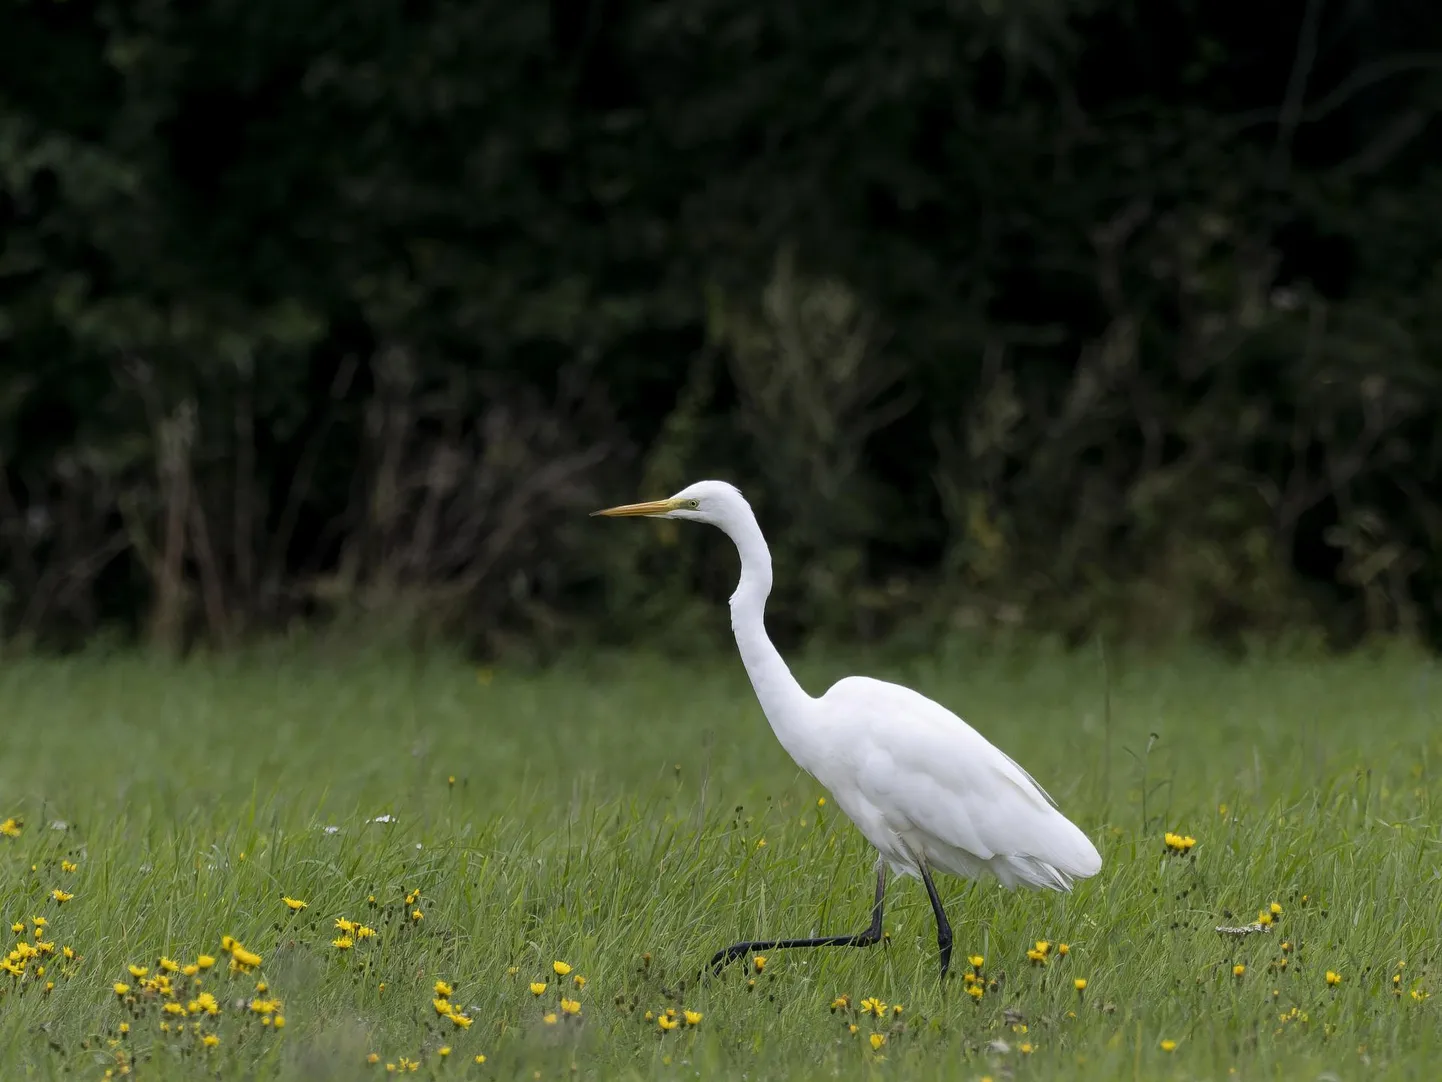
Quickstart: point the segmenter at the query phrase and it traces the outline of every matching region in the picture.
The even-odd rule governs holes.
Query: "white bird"
[[[953,934],[931,877],[933,868],[973,880],[992,873],[1007,889],[1019,886],[1069,891],[1074,879],[1094,876],[1102,867],[1098,850],[1025,770],[950,710],[907,687],[862,676],[843,677],[818,699],[804,691],[770,640],[764,627],[764,606],[773,584],[770,552],[750,505],[733,485],[709,479],[695,483],[668,499],[620,506],[593,513],[604,516],[646,516],[708,523],[721,529],[737,546],[741,567],[739,583],[730,600],[733,631],[740,655],[761,707],[781,745],[804,771],[814,777],[878,852],[875,897],[870,927],[858,934],[737,943],[717,953],[710,962],[713,972],[751,951],[810,946],[867,946],[880,941],[887,869],[923,880],[935,915],[942,978],[949,968]]]

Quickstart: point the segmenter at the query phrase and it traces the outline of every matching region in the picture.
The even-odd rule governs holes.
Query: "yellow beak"
[[[681,501],[673,499],[660,500],[616,506],[611,508],[592,512],[592,517],[598,516],[615,517],[654,516],[666,514],[680,506]]]

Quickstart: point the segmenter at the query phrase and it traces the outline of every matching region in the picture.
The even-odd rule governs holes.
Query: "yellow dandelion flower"
[[[35,928],[39,929],[47,927],[48,923],[47,919],[42,916],[34,916],[32,919],[32,923]]]
[[[51,891],[51,897],[58,903],[66,903],[73,899],[74,895],[66,892],[59,888],[56,888]]]
[[[650,1022],[655,1020],[655,1014],[651,1011],[646,1011],[643,1017],[646,1022]]]
[[[1283,910],[1281,905],[1275,901],[1270,904],[1270,911],[1273,916],[1278,916],[1282,915]]]
[[[420,908],[414,908],[410,914],[410,919],[414,922],[421,922],[424,918],[424,914]]]
[[[213,1048],[219,1045],[220,1039],[216,1034],[206,1034],[201,1041],[202,1045],[207,1048]]]
[[[685,1010],[683,1013],[685,1023],[690,1026],[695,1026],[699,1024],[703,1017],[703,1013],[692,1010]]]
[[[448,1057],[453,1052],[449,1045],[440,1047],[437,1051],[438,1056],[443,1057]]]
[[[199,970],[205,970],[214,966],[216,959],[212,956],[205,954],[201,954],[197,958],[195,963]]]
[[[753,965],[755,972],[760,973],[764,971],[767,961],[766,956],[758,955],[753,957]]]
[[[219,1013],[220,1009],[218,1001],[212,993],[208,992],[200,992],[197,997],[197,1001],[203,1010],[208,1014],[213,1016]]]
[[[433,1007],[437,1015],[442,1016],[446,1016],[450,1014],[453,1008],[447,999],[443,997],[433,998]]]
[[[860,1001],[859,1006],[863,1013],[871,1014],[875,1017],[879,1018],[883,1016],[887,1009],[887,1005],[880,1000],[874,997],[869,997]]]
[[[1283,941],[1280,947],[1281,950],[1284,954],[1292,951],[1293,947],[1292,943],[1289,941]]]
[[[572,977],[574,986],[578,989],[583,989],[586,983],[587,979],[585,976],[577,974]]]
[[[334,928],[345,934],[349,934],[355,931],[357,924],[349,919],[343,918],[337,918],[334,923]]]
[[[663,1031],[669,1031],[677,1027],[679,1023],[667,1015],[663,1014],[657,1018],[658,1027]]]
[[[343,935],[332,940],[332,945],[339,950],[348,950],[353,946],[354,942],[350,936]]]
[[[127,1035],[130,1031],[129,1023],[125,1022],[121,1022],[118,1027],[118,1031],[122,1036]]]
[[[1068,955],[1070,949],[1068,943],[1058,943],[1056,948],[1059,955],[1064,956]]]
[[[62,872],[69,873],[73,873],[78,870],[78,865],[76,863],[66,860],[62,860],[61,865]]]
[[[197,964],[191,963],[183,966],[181,971],[186,977],[194,976],[198,973],[200,968]]]
[[[274,1029],[280,1029],[285,1027],[286,1023],[286,1018],[280,1014],[276,1014],[274,1018],[273,1025]]]
[[[23,820],[13,817],[8,817],[0,822],[0,834],[6,837],[15,838],[21,836],[23,825]]]
[[[363,925],[358,925],[355,930],[355,939],[358,941],[374,937],[376,933],[373,928]]]
[[[476,1054],[474,1057],[474,1062],[478,1065],[483,1065],[487,1061],[487,1057],[483,1054]]]
[[[163,1008],[165,1013],[173,1015],[178,1015],[186,1013],[184,1006],[177,1002],[172,1001],[166,1003]]]
[[[379,1063],[380,1059],[379,1055],[373,1052],[366,1056],[366,1062],[371,1065],[375,1065]]]
[[[868,1039],[873,1050],[879,1050],[885,1044],[887,1039],[885,1035],[880,1033],[872,1033]]]
[[[974,1000],[979,1001],[984,994],[985,989],[983,985],[979,983],[975,983],[967,986],[966,991]]]
[[[1177,1046],[1177,1041],[1170,1039],[1163,1039],[1158,1043],[1161,1050],[1169,1053],[1174,1051]]]
[[[168,957],[162,956],[158,963],[158,967],[163,971],[167,973],[175,973],[180,971],[180,965],[174,960]]]
[[[1074,987],[1077,992],[1082,992],[1086,989],[1088,982],[1086,978],[1076,978],[1073,983]]]
[[[1262,909],[1258,914],[1257,923],[1263,926],[1270,926],[1273,922],[1273,918],[1271,912]]]
[[[469,1028],[473,1021],[469,1016],[453,1011],[447,1017],[457,1028],[462,1029]]]
[[[453,994],[453,987],[448,983],[442,980],[436,980],[434,987],[434,992],[436,996],[444,998]]]
[[[841,995],[834,999],[830,1005],[832,1011],[849,1008],[850,1004],[850,999],[848,995]]]
[[[1341,974],[1330,970],[1325,973],[1325,981],[1330,986],[1336,986],[1340,984],[1342,980]]]
[[[530,983],[529,988],[531,992],[534,996],[539,996],[545,993],[547,986],[546,982],[537,981]]]
[[[1235,977],[1242,977],[1246,971],[1246,965],[1238,963],[1233,966],[1232,971],[1232,975]]]
[[[128,970],[132,977],[139,979],[146,977],[149,968],[132,964],[128,966]]]
[[[552,967],[556,975],[563,977],[571,973],[572,967],[564,961],[557,960],[552,962]]]
[[[307,908],[308,903],[299,899],[286,896],[282,896],[282,900],[284,905],[289,909],[293,911],[299,911]]]
[[[549,1012],[543,1016],[543,1022],[547,1025],[555,1025],[558,1020],[558,1015],[554,1012]]]
[[[559,1004],[563,1013],[573,1015],[579,1014],[581,1010],[581,1005],[579,1001],[562,997]]]
[[[115,995],[123,997],[131,991],[130,985],[122,982],[116,982],[112,987]]]
[[[12,924],[11,929],[12,933],[19,935],[23,935],[27,928],[23,922],[16,922]]]

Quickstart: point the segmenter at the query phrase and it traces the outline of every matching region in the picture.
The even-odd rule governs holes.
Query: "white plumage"
[[[763,609],[773,581],[770,554],[750,506],[736,488],[722,481],[701,481],[664,500],[615,507],[595,514],[685,519],[716,525],[735,542],[741,562],[741,577],[731,600],[732,626],[741,657],[764,712],[784,750],[831,794],[834,801],[879,852],[877,893],[871,928],[858,935],[739,943],[716,954],[716,968],[750,950],[823,945],[867,945],[880,939],[885,869],[924,880],[937,920],[943,977],[949,965],[952,934],[930,876],[931,868],[974,879],[990,873],[1006,886],[1069,890],[1074,880],[1095,875],[1102,866],[1097,849],[1025,770],[950,710],[904,686],[860,676],[842,678],[818,699],[802,690],[766,634]]]

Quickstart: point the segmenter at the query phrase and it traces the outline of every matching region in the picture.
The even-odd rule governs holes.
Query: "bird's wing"
[[[857,756],[857,777],[873,799],[898,818],[898,828],[912,827],[938,842],[985,861],[998,857],[1018,856],[1048,864],[1069,875],[1093,875],[1097,855],[1088,838],[1056,809],[1055,802],[1018,764],[950,710],[905,686],[854,676],[837,683],[822,700],[834,718],[845,718]]]

